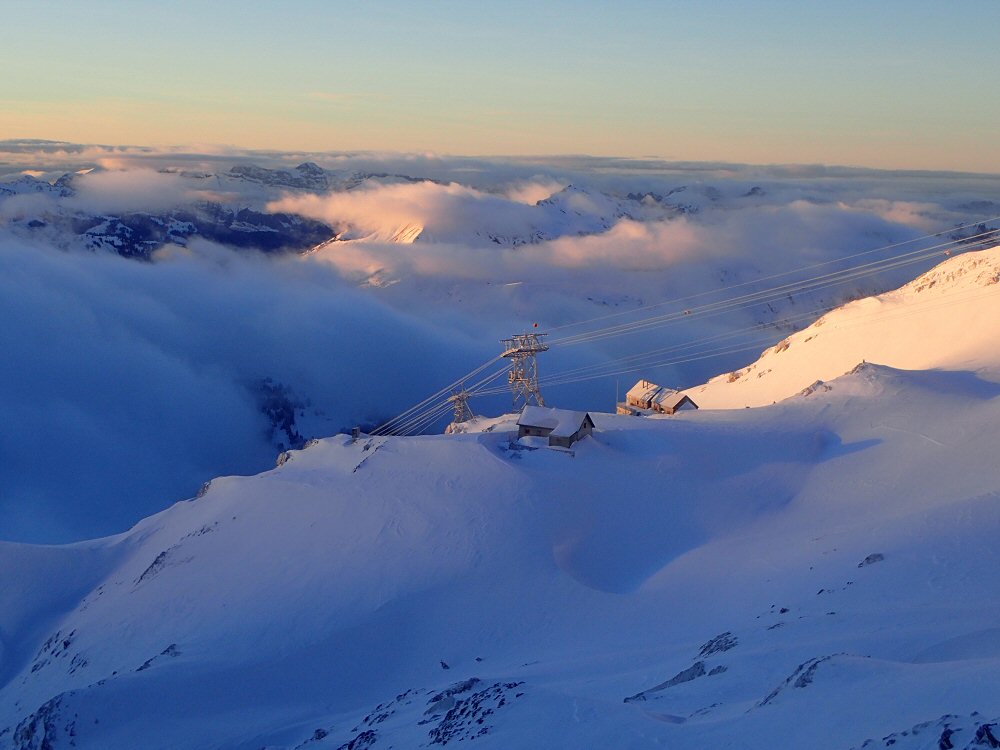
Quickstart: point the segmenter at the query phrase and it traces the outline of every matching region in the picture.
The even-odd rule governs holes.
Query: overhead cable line
[[[855,266],[790,282],[765,289],[704,303],[684,310],[655,315],[579,333],[550,341],[552,346],[569,346],[637,333],[683,320],[712,317],[734,310],[762,304],[797,293],[822,289],[859,278],[921,262],[931,257],[996,236],[997,230],[985,231]],[[762,341],[737,347],[697,350],[711,340],[724,340],[765,326],[758,324],[740,332],[729,332],[694,343],[669,347],[612,361],[606,365],[625,362],[634,363],[634,367],[609,373],[602,370],[600,363],[545,377],[541,382],[549,387],[669,364],[677,364],[749,350],[758,347]],[[459,386],[470,395],[487,395],[503,392],[505,388],[486,388],[488,384],[506,372],[506,368],[496,371],[469,387],[463,385],[504,357],[499,354],[373,430],[372,434],[411,434],[425,428],[443,415],[450,406],[448,393]],[[942,231],[716,289],[555,327],[548,330],[560,330],[655,309],[782,278],[942,236],[946,230],[954,232],[1000,220],[998,216],[981,221],[973,222]],[[657,353],[678,352],[691,349],[689,357],[662,362],[639,364]],[[787,318],[783,322],[795,322],[832,309],[828,307]]]
[[[972,227],[976,227],[1000,220],[1000,215],[983,220],[958,225],[948,230],[932,233],[844,256],[734,284],[718,289],[712,289],[686,296],[642,306],[632,310],[617,312],[547,328],[548,332],[584,325],[602,320],[634,314],[641,311],[684,302],[712,294],[716,294],[822,267],[889,250],[924,240],[932,239],[944,235],[946,231],[955,232]],[[996,230],[989,230],[983,233],[952,241],[961,243],[971,241],[976,237],[983,237],[997,234]]]
[[[396,423],[391,430],[391,434],[410,434],[423,428],[425,422],[432,422],[448,410],[452,408],[450,400],[446,396],[443,400],[435,401],[418,410],[402,421]],[[464,389],[471,395],[477,395],[479,390],[506,373],[507,369],[503,368],[485,377],[479,381]]]
[[[735,308],[764,303],[796,293],[824,288],[848,281],[919,262],[952,249],[968,240],[944,243],[928,248],[923,248],[892,257],[766,289],[712,302],[686,310],[648,317],[551,341],[551,346],[568,346],[628,334],[680,320],[728,311]],[[984,236],[993,232],[985,232]]]
[[[586,372],[571,376],[564,373],[557,373],[542,380],[542,385],[548,388],[629,373],[651,368],[680,364],[756,349],[767,340],[762,340],[751,342],[741,342],[735,346],[729,345],[693,352],[688,355],[639,364],[624,361],[634,359],[630,357],[622,360],[609,362],[609,366],[616,364],[624,365],[617,368],[599,372]],[[922,303],[913,303],[906,308],[886,313],[881,310],[843,322],[838,327],[849,328],[874,322],[869,317],[879,313],[880,320],[893,320],[947,307],[996,294],[1000,291],[1000,287],[991,287],[986,290],[973,290],[978,293],[969,294],[965,291],[942,295],[938,299]],[[482,391],[479,395],[489,395],[504,391],[501,389]]]
[[[435,400],[445,393],[458,386],[462,383],[478,374],[488,367],[501,359],[501,355],[497,355],[451,383],[400,414],[375,428],[371,434],[377,435],[392,431],[394,426],[399,420],[403,419],[415,411],[422,408],[430,402]]]

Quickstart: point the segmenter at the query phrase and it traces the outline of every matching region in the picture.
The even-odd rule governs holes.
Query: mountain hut
[[[527,405],[522,411],[517,423],[518,427],[518,439],[528,436],[548,437],[549,446],[568,448],[575,442],[592,433],[594,426],[593,418],[587,412],[566,410]]]
[[[641,379],[626,393],[626,404],[641,409],[652,409],[652,402],[658,392],[662,390],[661,386],[647,380]]]
[[[666,388],[662,388],[658,394],[652,400],[652,409],[656,412],[671,415],[678,411],[682,410],[697,409],[698,407],[693,400],[685,394]]]
[[[618,404],[616,410],[618,414],[644,416],[656,413],[671,415],[680,410],[697,409],[697,405],[691,398],[680,392],[673,389],[661,386],[645,379],[641,379],[627,392],[625,401]]]

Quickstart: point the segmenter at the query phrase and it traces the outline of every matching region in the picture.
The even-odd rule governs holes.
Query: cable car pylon
[[[510,361],[510,370],[508,376],[508,383],[511,388],[514,412],[518,411],[519,402],[523,401],[523,405],[529,405],[532,399],[537,406],[544,406],[544,400],[541,394],[538,379],[537,354],[548,350],[549,346],[541,340],[548,334],[535,332],[525,332],[501,340],[504,350],[501,357]]]

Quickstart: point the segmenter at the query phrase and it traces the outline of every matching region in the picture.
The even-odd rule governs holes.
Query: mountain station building
[[[592,433],[595,425],[590,413],[579,411],[573,411],[528,405],[523,408],[517,422],[518,428],[518,439],[528,436],[546,437],[550,447],[570,448],[573,443]]]
[[[698,409],[697,404],[688,396],[676,390],[661,386],[650,381],[641,379],[626,393],[626,400],[617,404],[616,414],[647,416],[655,414],[662,414],[673,415],[676,411]]]

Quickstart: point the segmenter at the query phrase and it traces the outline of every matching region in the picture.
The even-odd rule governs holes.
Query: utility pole
[[[514,411],[517,411],[519,400],[523,400],[524,405],[528,405],[532,399],[538,406],[544,406],[544,401],[540,392],[538,377],[537,354],[550,349],[542,340],[544,333],[528,332],[500,340],[504,347],[502,357],[510,360],[510,369],[508,381],[512,391]]]

